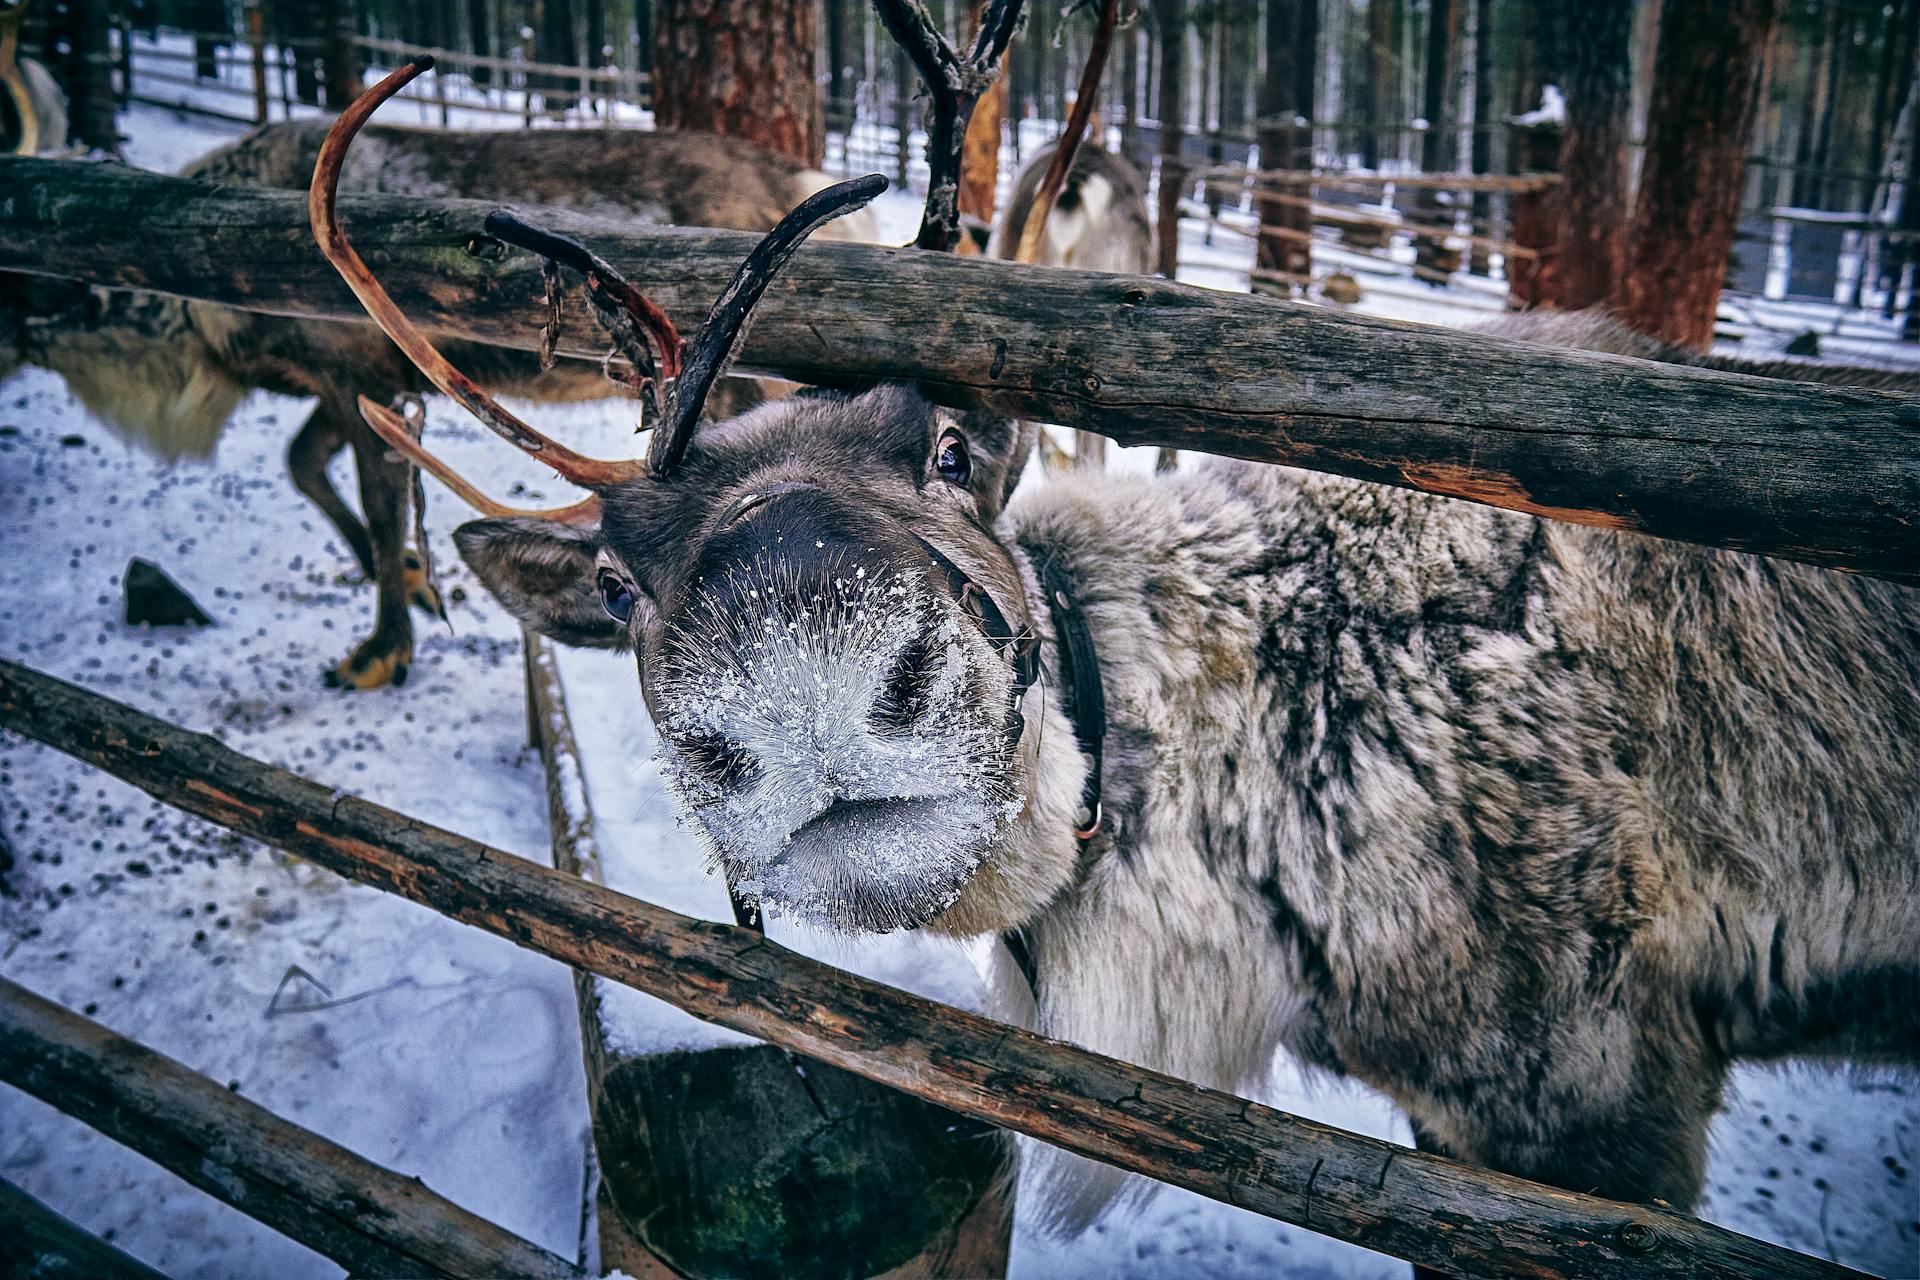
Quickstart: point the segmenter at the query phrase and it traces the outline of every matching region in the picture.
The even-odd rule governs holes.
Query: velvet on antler
[[[929,170],[929,187],[921,227],[914,243],[921,248],[949,251],[959,238],[958,194],[965,134],[978,98],[993,84],[1006,51],[1025,21],[1025,0],[987,0],[969,54],[963,58],[946,39],[920,0],[874,0],[875,13],[896,43],[908,54],[929,91],[932,109],[926,153]]]

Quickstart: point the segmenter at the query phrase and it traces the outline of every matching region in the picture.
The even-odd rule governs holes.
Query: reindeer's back
[[[466,197],[551,206],[623,221],[764,231],[818,185],[819,175],[787,157],[739,140],[692,132],[623,130],[454,131],[373,125],[359,134],[342,174],[342,191],[431,197]],[[267,125],[193,165],[183,177],[302,190],[309,182],[329,121],[304,120]]]

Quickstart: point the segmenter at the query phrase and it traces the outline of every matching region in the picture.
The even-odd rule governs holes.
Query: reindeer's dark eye
[[[598,584],[604,609],[614,620],[624,625],[630,621],[635,602],[633,586],[611,570],[601,569],[598,576]]]
[[[935,458],[935,470],[940,477],[952,484],[964,486],[970,481],[972,468],[971,459],[965,439],[956,431],[948,430],[940,436]]]

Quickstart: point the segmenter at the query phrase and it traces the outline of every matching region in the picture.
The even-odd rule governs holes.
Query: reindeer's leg
[[[362,508],[366,515],[378,595],[375,632],[345,660],[326,674],[329,686],[364,689],[405,682],[412,658],[412,636],[406,563],[407,551],[408,478],[405,466],[389,459],[384,444],[368,429],[359,426],[352,435]]]
[[[366,528],[333,486],[326,472],[331,459],[349,443],[350,424],[344,423],[324,399],[315,409],[290,444],[287,457],[289,470],[295,487],[324,513],[345,541],[369,582],[375,578],[373,548]]]

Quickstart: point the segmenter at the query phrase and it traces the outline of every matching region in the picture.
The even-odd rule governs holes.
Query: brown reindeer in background
[[[440,607],[408,542],[408,474],[361,422],[353,401],[361,391],[385,402],[427,387],[410,363],[372,325],[270,316],[152,294],[94,290],[75,284],[0,274],[0,378],[23,362],[54,369],[95,416],[165,459],[210,453],[244,395],[256,389],[319,400],[287,450],[292,481],[329,519],[378,593],[375,630],[326,676],[329,684],[361,689],[405,681],[413,648],[409,603],[433,612]],[[520,201],[640,222],[764,231],[795,203],[830,182],[826,175],[752,144],[705,134],[609,130],[458,132],[373,127],[341,179],[348,192],[450,197],[505,193]],[[329,122],[300,121],[268,125],[189,167],[182,176],[213,182],[298,190],[308,186]],[[494,386],[545,402],[572,401],[628,394],[588,362],[564,362],[546,371],[533,353],[456,342],[449,349]],[[328,462],[348,445],[354,452],[362,513],[354,513],[327,477]],[[872,221],[856,217],[832,230],[843,238],[874,239]]]

